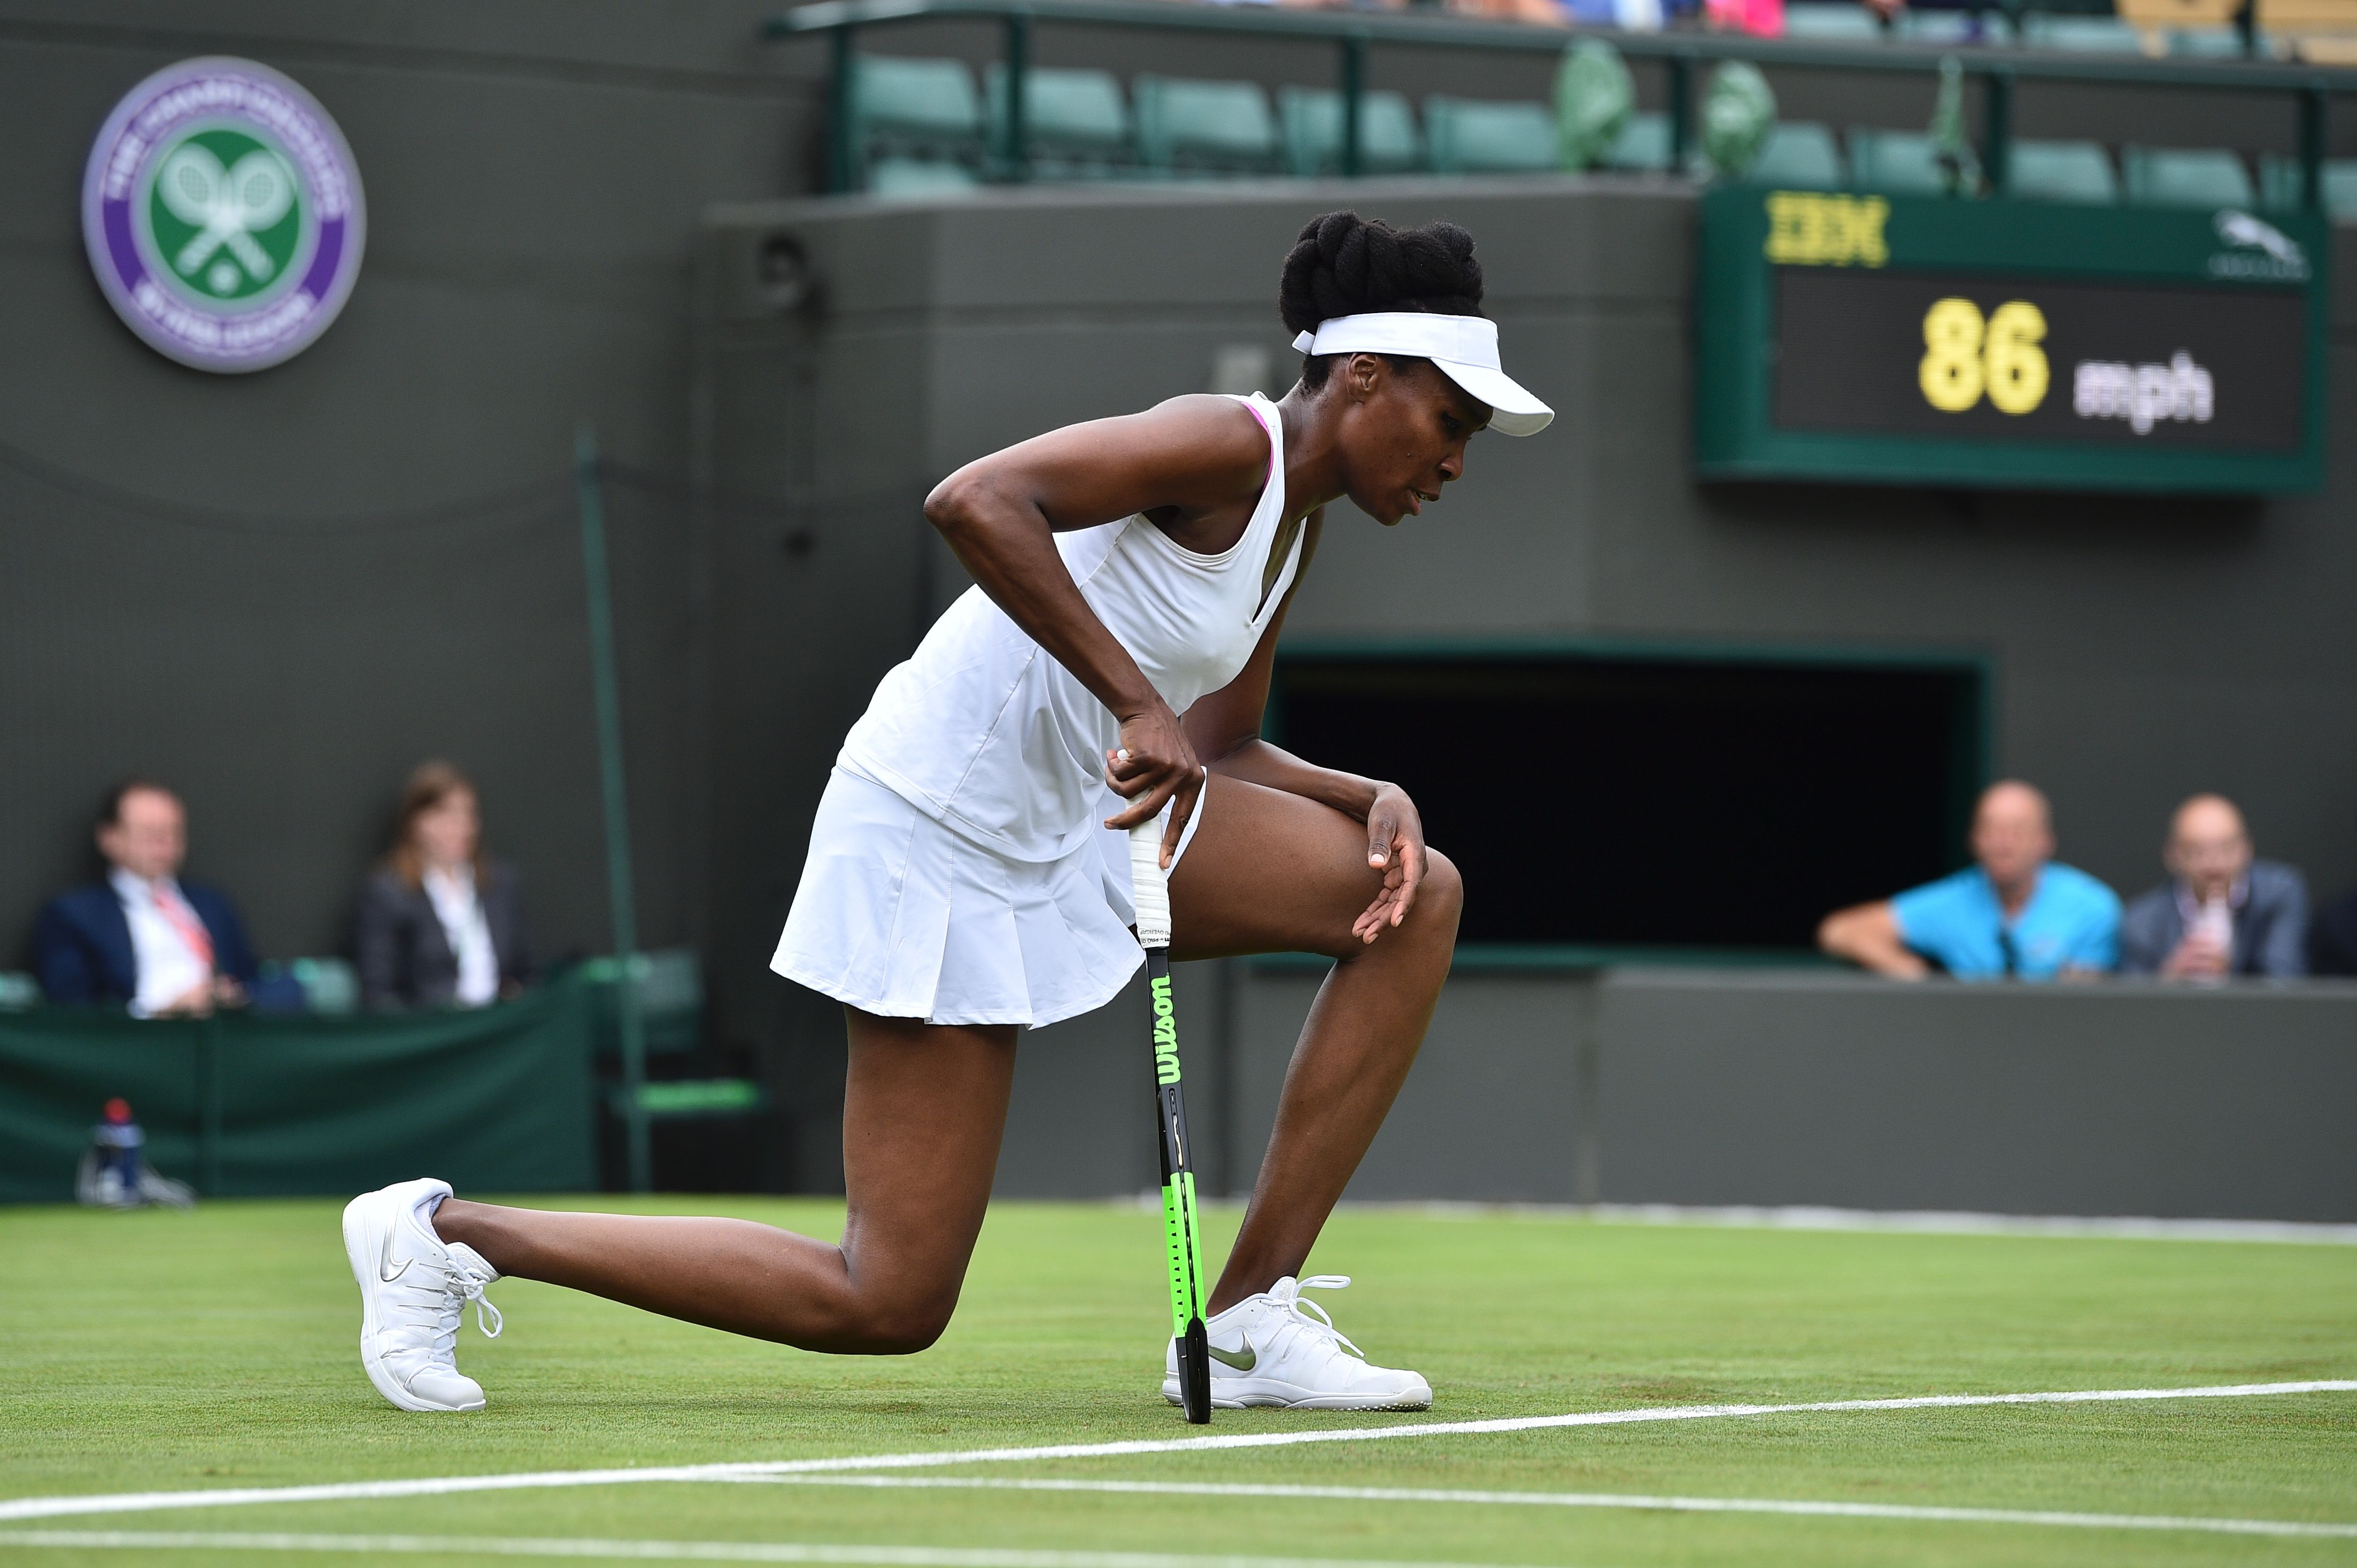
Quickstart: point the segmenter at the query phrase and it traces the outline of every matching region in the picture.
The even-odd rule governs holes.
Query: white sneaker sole
[[[1274,1408],[1283,1409],[1361,1412],[1420,1412],[1431,1409],[1432,1398],[1430,1388],[1420,1381],[1414,1387],[1393,1396],[1323,1392],[1274,1380],[1239,1377],[1217,1379],[1212,1385],[1212,1406],[1216,1409]],[[1161,1391],[1167,1402],[1178,1406],[1183,1402],[1177,1379],[1167,1375]]]
[[[362,1298],[363,1315],[360,1342],[363,1368],[376,1391],[398,1408],[412,1412],[450,1413],[484,1408],[484,1399],[456,1407],[422,1401],[399,1384],[371,1348],[379,1327],[375,1293],[377,1259],[382,1255],[387,1234],[399,1219],[379,1197],[379,1193],[368,1193],[351,1201],[342,1213],[342,1232],[349,1262]]]

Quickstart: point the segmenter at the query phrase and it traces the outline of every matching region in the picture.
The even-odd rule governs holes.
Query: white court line
[[[932,1548],[778,1542],[672,1541],[644,1540],[283,1533],[39,1530],[0,1532],[0,1548],[266,1551],[379,1554],[493,1555],[530,1557],[884,1565],[888,1568],[1486,1568],[1472,1564],[1128,1552]]]
[[[926,1488],[1165,1495],[1551,1507],[1985,1523],[2357,1540],[2357,1522],[2319,1522],[2193,1516],[2160,1516],[1821,1501],[1610,1494],[1544,1493],[1265,1484],[1240,1484],[1033,1478],[814,1475],[731,1477],[739,1483],[888,1488]]]
[[[659,1482],[728,1481],[743,1477],[1104,1457],[1739,1417],[2000,1406],[2167,1401],[2357,1391],[2357,1380],[2335,1380],[2179,1388],[1923,1396],[1794,1403],[1654,1407],[1540,1416],[1226,1434],[1188,1438],[842,1456],[798,1460],[462,1476],[282,1487],[16,1498],[0,1502],[0,1520],[191,1508],[383,1498],[474,1492]]]
[[[1562,1211],[1604,1223],[1945,1235],[2026,1236],[2337,1245],[2357,1245],[2357,1224],[2273,1220],[2007,1215],[1964,1211],[1878,1211],[1819,1206],[1738,1206],[1706,1207],[1602,1204]]]

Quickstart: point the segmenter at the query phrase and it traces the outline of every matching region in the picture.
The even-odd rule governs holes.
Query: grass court
[[[1191,1451],[1008,1459],[768,1476],[68,1513],[27,1511],[23,1499],[1177,1440],[1200,1435],[1158,1398],[1161,1220],[1145,1207],[1006,1204],[992,1210],[955,1325],[933,1351],[899,1360],[829,1359],[727,1337],[526,1281],[501,1282],[502,1339],[463,1329],[458,1364],[487,1387],[490,1408],[461,1417],[397,1412],[371,1390],[356,1360],[358,1304],[338,1238],[336,1202],[214,1202],[191,1214],[0,1211],[0,1559],[29,1567],[538,1558],[888,1563],[920,1568],[1170,1568],[1211,1558],[1631,1568],[1680,1564],[2357,1563],[2357,1392],[1742,1415]],[[1663,1408],[2059,1391],[2159,1390],[2357,1378],[2357,1246],[2208,1240],[1768,1230],[1598,1222],[1567,1215],[1356,1210],[1337,1215],[1309,1268],[1358,1281],[1325,1297],[1340,1326],[1378,1361],[1422,1369],[1437,1396],[1428,1416],[1219,1412],[1212,1438]],[[732,1214],[834,1236],[842,1208],[819,1200],[598,1197],[581,1206]],[[1867,1506],[1900,1516],[1629,1507],[1630,1498]],[[2131,1517],[2142,1525],[1908,1512],[1936,1509]],[[1209,1212],[1214,1264],[1238,1211]],[[2154,1520],[2262,1521],[2230,1533]]]

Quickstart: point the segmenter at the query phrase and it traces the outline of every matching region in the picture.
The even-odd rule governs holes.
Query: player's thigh
[[[1341,958],[1366,950],[1351,928],[1381,890],[1383,875],[1367,865],[1367,828],[1356,819],[1304,798],[1216,774],[1209,778],[1200,824],[1171,878],[1174,958],[1189,960],[1272,951],[1308,951]]]
[[[844,1119],[844,1156],[847,1208],[843,1246],[856,1280],[907,1300],[953,1300],[986,1208],[1005,1122],[1016,1055],[1012,1026],[929,1026],[914,1020],[884,1018],[846,1008],[850,1039]]]

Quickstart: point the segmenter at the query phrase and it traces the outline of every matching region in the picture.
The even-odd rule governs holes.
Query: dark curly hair
[[[1403,231],[1349,211],[1335,211],[1312,220],[1301,231],[1283,266],[1278,302],[1285,326],[1291,332],[1314,331],[1324,320],[1356,314],[1415,311],[1479,317],[1484,281],[1470,233],[1455,224],[1441,220]],[[1323,385],[1336,355],[1306,357],[1301,380],[1311,390]]]

